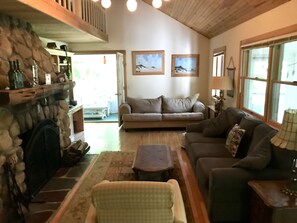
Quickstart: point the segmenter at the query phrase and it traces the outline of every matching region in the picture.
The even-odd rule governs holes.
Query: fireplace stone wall
[[[20,68],[23,72],[26,80],[32,81],[32,68],[33,60],[35,60],[38,66],[39,70],[39,78],[40,84],[45,84],[45,73],[50,73],[53,81],[57,81],[57,74],[56,76],[57,69],[51,56],[43,47],[42,42],[37,34],[33,30],[31,24],[12,17],[0,14],[0,89],[4,89],[9,86],[8,76],[9,66],[9,61],[19,60],[20,64]]]
[[[45,95],[45,96],[32,101],[15,105],[6,105],[0,106],[0,222],[6,222],[9,211],[9,195],[4,174],[3,164],[8,161],[12,166],[16,181],[22,192],[26,191],[25,177],[25,164],[23,160],[24,152],[21,146],[22,140],[17,136],[33,128],[40,120],[47,119],[53,119],[59,128],[61,153],[71,143],[70,136],[71,132],[69,127],[70,123],[68,112],[68,104],[65,100],[56,98],[55,95]],[[0,14],[0,90],[6,89],[9,85],[8,77],[9,65],[10,60],[20,60],[20,68],[23,72],[26,80],[30,82],[33,80],[31,67],[34,59],[39,67],[39,76],[40,84],[45,84],[45,73],[50,73],[54,82],[57,81],[56,68],[49,53],[43,48],[42,43],[37,34],[32,30],[32,26],[28,23],[15,18]]]

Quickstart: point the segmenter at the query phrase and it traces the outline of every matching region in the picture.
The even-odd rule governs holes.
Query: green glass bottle
[[[9,72],[8,70],[9,85],[9,89],[12,90],[17,89],[16,84],[16,78],[14,65],[13,61],[9,61],[10,67]]]
[[[70,80],[72,75],[71,72],[70,66],[71,65],[67,64],[66,75],[68,79],[69,80]]]

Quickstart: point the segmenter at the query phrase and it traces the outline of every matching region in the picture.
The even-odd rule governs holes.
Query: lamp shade
[[[289,110],[285,110],[282,124],[281,128],[277,134],[271,139],[271,143],[280,148],[284,149],[293,150],[297,151],[297,109],[287,109]]]
[[[233,89],[233,85],[232,78],[228,76],[215,76],[217,77],[212,77],[210,81],[210,88],[212,89],[227,90],[231,90]]]

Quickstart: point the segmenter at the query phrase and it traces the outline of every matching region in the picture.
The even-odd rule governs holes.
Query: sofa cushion
[[[161,113],[161,105],[162,101],[161,97],[160,97],[153,99],[139,99],[135,98],[127,97],[127,102],[131,107],[132,114],[133,113]]]
[[[183,98],[167,98],[163,96],[162,97],[162,112],[165,113],[174,113],[187,112],[191,112],[194,104],[197,100],[199,96],[198,92],[197,94],[194,95],[189,97]]]
[[[180,113],[164,113],[162,116],[164,121],[165,120],[174,120],[191,121],[196,121],[203,120],[204,116],[203,113],[199,112],[184,112]]]
[[[203,129],[203,135],[207,137],[211,137],[220,136],[224,134],[225,132],[229,127],[229,126],[226,120],[227,120],[227,115],[225,110],[221,110],[223,111],[215,118],[212,118],[210,123]]]
[[[242,118],[246,116],[246,113],[241,110],[237,108],[232,107],[228,107],[226,110],[226,118],[229,125],[229,128],[232,128],[234,125],[239,123],[242,119]]]
[[[191,144],[196,142],[203,143],[216,143],[225,144],[226,139],[223,137],[207,137],[202,134],[204,133],[198,132],[187,132],[185,135],[185,140],[187,144]]]
[[[244,116],[241,120],[239,124],[240,128],[245,129],[245,133],[242,139],[237,153],[237,157],[241,157],[242,158],[246,156],[249,148],[252,141],[253,133],[256,126],[263,123],[264,122],[252,116]]]
[[[136,121],[135,122],[139,121],[143,122],[148,121],[161,121],[162,119],[162,114],[158,113],[134,113],[130,114],[123,114],[122,117],[123,121],[130,122]]]
[[[271,137],[267,136],[261,139],[258,143],[253,149],[247,156],[236,163],[235,162],[234,167],[239,167],[247,169],[255,170],[259,170],[263,169],[267,166],[270,161],[271,157],[271,147],[270,138]]]
[[[243,116],[245,116],[245,113],[241,110],[236,108],[230,107],[229,106],[226,110],[222,110],[222,112],[215,118],[211,119],[211,121],[208,126],[204,128],[203,132],[204,136],[218,136],[225,135],[227,131],[231,129],[236,123],[238,124]]]
[[[205,119],[200,122],[198,123],[191,123],[187,124],[186,129],[186,131],[187,133],[192,132],[202,132],[204,128],[210,124],[211,123],[211,119]]]
[[[256,126],[253,132],[253,133],[249,149],[248,150],[247,156],[234,165],[236,167],[240,167],[248,169],[259,170],[263,169],[264,168],[269,164],[271,157],[272,143],[271,145],[270,139],[275,135],[276,131],[272,128],[264,123],[257,126]]]
[[[227,137],[225,148],[230,152],[233,157],[235,157],[237,152],[242,138],[245,132],[245,130],[240,128],[241,127],[237,124],[235,124],[233,128],[230,131]]]
[[[230,153],[226,150],[225,145],[225,143],[193,143],[189,146],[186,146],[186,151],[190,160],[194,166],[197,160],[198,159],[202,157],[225,157],[229,158],[232,157]]]

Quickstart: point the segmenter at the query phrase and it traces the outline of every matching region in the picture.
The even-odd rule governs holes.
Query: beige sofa
[[[189,123],[196,123],[201,121],[205,119],[205,106],[202,102],[198,100],[199,94],[194,95],[189,97],[183,98],[169,98],[162,96],[152,99],[147,99],[127,98],[127,102],[121,105],[119,110],[121,117],[122,126],[125,130],[129,129],[150,128],[180,128],[185,127]]]

